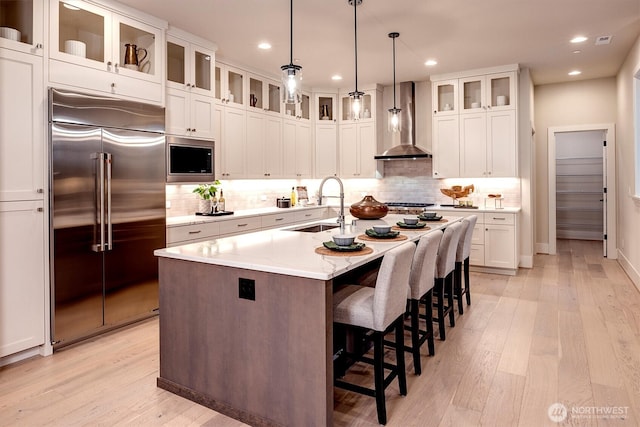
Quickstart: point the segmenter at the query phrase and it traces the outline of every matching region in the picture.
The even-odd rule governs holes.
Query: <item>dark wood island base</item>
[[[333,398],[332,334],[332,280],[320,280],[161,257],[159,261],[160,301],[160,375],[156,382],[159,387],[251,425],[262,426],[332,426]],[[255,300],[239,297],[241,278],[245,287],[254,282]]]

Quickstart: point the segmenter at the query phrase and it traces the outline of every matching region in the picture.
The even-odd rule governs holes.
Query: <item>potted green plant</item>
[[[217,186],[221,184],[219,180],[215,180],[212,184],[201,184],[194,188],[193,193],[197,194],[199,198],[199,212],[204,213],[210,213],[212,206],[212,202],[215,201],[218,188]]]

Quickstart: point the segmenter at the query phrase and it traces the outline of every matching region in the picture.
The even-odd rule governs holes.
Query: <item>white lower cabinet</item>
[[[485,213],[484,217],[485,226],[484,241],[485,251],[485,266],[490,267],[513,269],[517,268],[518,264],[516,230],[516,221],[515,214],[511,214]]]
[[[206,222],[204,223],[183,225],[170,227],[167,228],[167,246],[169,247],[206,240],[217,237],[220,232],[220,227],[218,222]]]
[[[510,273],[518,269],[518,214],[514,212],[472,212],[459,209],[449,210],[443,209],[449,216],[467,217],[473,215],[478,217],[472,237],[469,261],[471,266],[496,268],[501,270],[491,270],[495,273],[503,270]]]
[[[2,357],[44,344],[45,336],[45,266],[46,262],[44,249],[45,241],[45,221],[42,201],[30,201],[0,202],[0,357]]]

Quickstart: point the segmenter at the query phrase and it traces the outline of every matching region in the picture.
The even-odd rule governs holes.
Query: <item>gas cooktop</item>
[[[430,207],[436,205],[433,203],[428,203],[406,202],[388,202],[384,203],[389,207],[389,213],[402,214],[419,214],[423,212],[424,208]]]

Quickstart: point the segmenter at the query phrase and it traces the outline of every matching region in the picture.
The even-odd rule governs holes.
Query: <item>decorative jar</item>
[[[377,201],[371,195],[367,195],[360,201],[355,203],[350,206],[350,213],[355,217],[361,219],[380,219],[387,215],[388,211],[388,207],[383,203]]]

